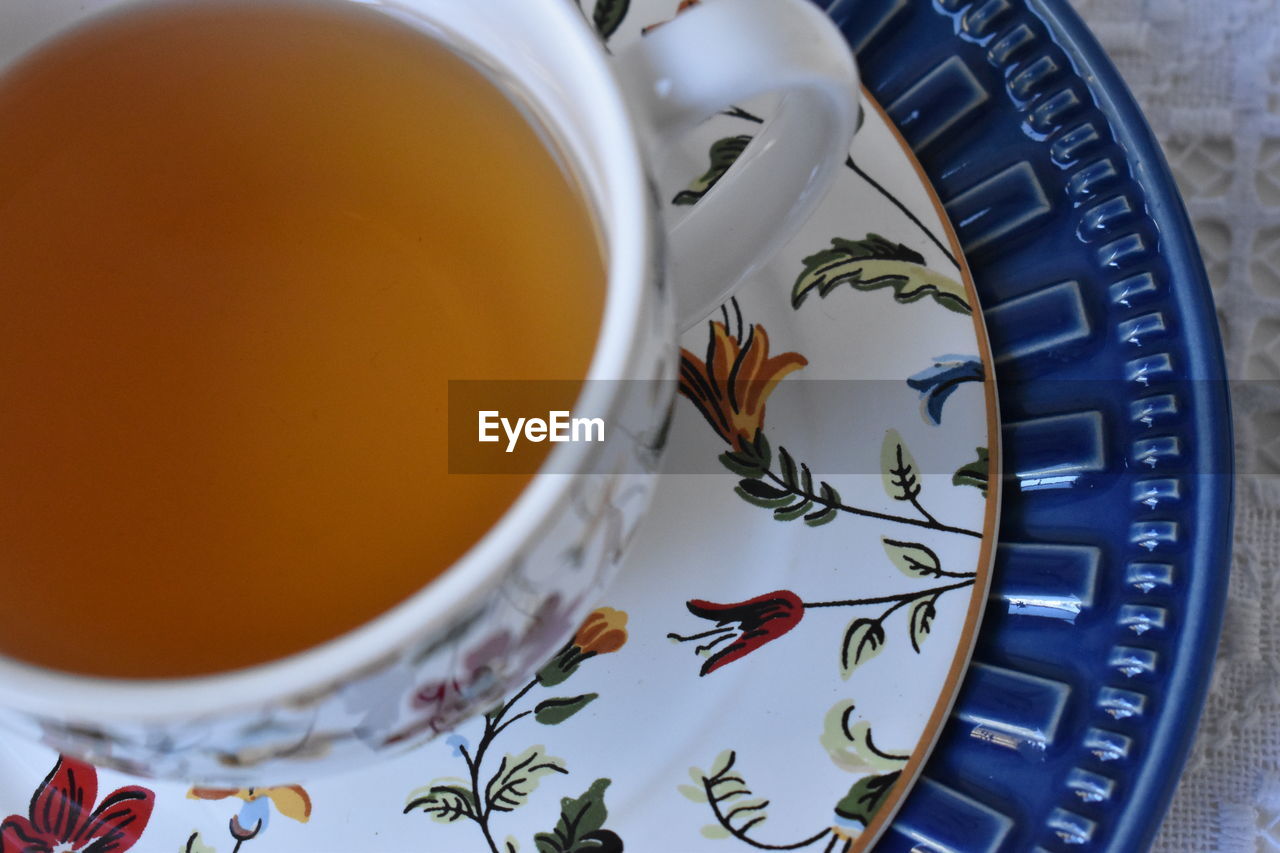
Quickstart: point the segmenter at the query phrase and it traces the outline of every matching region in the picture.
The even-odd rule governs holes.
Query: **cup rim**
[[[353,673],[387,658],[429,623],[446,624],[449,616],[478,606],[507,570],[512,558],[564,502],[575,479],[591,461],[592,449],[567,442],[554,448],[513,504],[457,561],[410,596],[361,625],[309,649],[236,670],[175,678],[144,679],[96,676],[48,669],[0,654],[0,706],[25,713],[106,722],[147,722],[183,717],[208,717],[287,698],[322,693]],[[615,383],[592,380],[626,377],[644,333],[641,321],[646,279],[654,258],[655,225],[638,128],[605,55],[588,23],[568,3],[539,3],[538,14],[558,31],[557,51],[583,69],[576,84],[588,88],[583,114],[589,116],[589,134],[611,189],[595,209],[607,247],[607,290],[601,323],[583,389],[575,404],[580,411],[612,412],[616,404]],[[348,0],[359,4],[386,8],[398,17],[423,15],[402,0]],[[77,17],[71,27],[116,6]]]

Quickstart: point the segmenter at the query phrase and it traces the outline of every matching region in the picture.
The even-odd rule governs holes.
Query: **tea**
[[[8,604],[0,624],[0,652],[39,665],[106,676],[168,677],[239,668],[305,649],[369,620],[421,588],[482,536],[526,484],[522,476],[449,476],[444,419],[448,379],[582,378],[601,323],[605,275],[595,227],[582,197],[517,105],[467,62],[411,26],[347,0],[154,2],[98,17],[40,47],[0,76],[0,584]]]

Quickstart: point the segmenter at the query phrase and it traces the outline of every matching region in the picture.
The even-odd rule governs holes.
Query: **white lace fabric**
[[[1232,384],[1238,472],[1235,548],[1226,619],[1210,695],[1192,754],[1154,848],[1162,853],[1280,852],[1280,0],[1071,0],[1126,79],[1165,150],[1194,223],[1212,286]]]

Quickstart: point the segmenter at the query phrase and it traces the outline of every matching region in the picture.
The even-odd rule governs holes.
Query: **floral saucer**
[[[968,270],[932,188],[880,107],[867,96],[864,122],[837,186],[804,231],[705,324],[684,336],[680,400],[654,510],[640,530],[620,577],[572,640],[536,678],[484,718],[392,761],[362,771],[269,788],[211,789],[132,779],[61,758],[43,747],[0,736],[0,850],[182,851],[186,853],[401,853],[419,850],[561,853],[762,849],[865,850],[896,811],[938,735],[968,662],[987,590],[996,528],[998,435],[992,365]],[[689,144],[689,158],[659,176],[673,217],[699,200],[734,162],[769,110],[749,103],[709,122]],[[599,0],[587,12],[615,48],[675,13],[675,0]]]

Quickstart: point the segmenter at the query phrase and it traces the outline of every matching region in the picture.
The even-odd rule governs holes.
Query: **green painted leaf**
[[[455,778],[441,778],[410,793],[404,812],[420,810],[429,815],[433,821],[440,823],[452,823],[464,818],[476,819],[479,814],[475,797],[467,780]]]
[[[807,514],[813,509],[813,502],[808,500],[803,500],[789,507],[774,510],[774,516],[776,520],[785,521],[791,521],[799,518]]]
[[[952,478],[953,485],[965,485],[977,487],[981,490],[983,497],[987,496],[989,485],[989,452],[987,447],[977,447],[976,452],[976,459],[966,464],[956,471]]]
[[[743,832],[766,821],[769,801],[755,796],[750,790],[739,771],[729,772],[734,768],[736,753],[732,750],[725,750],[718,755],[712,764],[713,772],[708,776],[697,768],[690,768],[690,775],[701,785],[704,796],[699,798],[711,803],[721,821],[721,826],[712,825],[703,830],[705,835],[712,838],[725,837],[715,830],[727,828],[723,825],[736,826],[738,831]],[[697,791],[681,791],[691,798]],[[691,786],[680,786],[683,790]]]
[[[921,543],[917,543],[893,540],[882,536],[882,543],[887,554],[891,561],[903,574],[913,578],[935,578],[943,576],[939,558],[934,551]]]
[[[855,709],[855,703],[851,700],[846,699],[839,701],[828,710],[824,717],[820,742],[838,768],[848,771],[861,771],[865,770],[860,753],[854,748],[856,744],[849,728],[850,719]]]
[[[726,451],[718,457],[721,464],[731,472],[745,478],[758,479],[764,475],[764,469],[753,459],[732,452]]]
[[[910,754],[897,754],[881,751],[872,741],[870,722],[854,719],[855,703],[851,700],[841,700],[829,709],[823,720],[823,730],[820,741],[835,765],[846,772],[857,773],[900,770],[910,758]]]
[[[888,287],[893,289],[895,302],[910,303],[928,297],[949,310],[966,314],[972,311],[963,284],[925,267],[923,256],[903,244],[892,242],[872,232],[862,240],[832,238],[831,247],[804,258],[804,267],[793,286],[792,305],[798,309],[809,293],[815,290],[824,298],[840,284],[848,284],[857,290],[868,291]]]
[[[856,618],[851,622],[846,631],[841,645],[841,675],[847,679],[855,669],[880,653],[886,640],[885,630],[877,620],[865,618]]]
[[[206,844],[201,837],[198,831],[193,831],[186,843],[178,853],[216,853],[215,848]]]
[[[920,645],[930,632],[937,614],[936,605],[939,596],[935,595],[915,602],[909,608],[909,623],[910,639],[914,650],[918,653],[920,652]]]
[[[766,810],[771,801],[759,797],[749,796],[744,799],[740,797],[733,800],[729,813],[730,823],[739,826],[748,821],[757,826],[767,821],[768,815]]]
[[[736,752],[732,749],[724,749],[713,760],[711,764],[711,771],[705,778],[712,778],[720,776],[729,770],[735,762],[736,756]]]
[[[681,784],[676,787],[680,794],[690,800],[696,803],[707,803],[708,799],[704,788],[700,786]]]
[[[785,498],[790,500],[792,496],[788,490],[782,489],[757,480],[742,480],[738,486],[752,496],[763,499],[774,499]]]
[[[546,687],[552,687],[564,682],[575,672],[582,661],[581,655],[576,654],[571,644],[566,644],[557,654],[540,669],[536,677],[541,684]]]
[[[800,487],[797,465],[794,459],[784,447],[778,447],[778,455],[780,470],[780,478],[786,486],[793,490]]]
[[[881,453],[881,467],[884,489],[892,499],[902,501],[914,501],[920,493],[921,487],[915,461],[898,432],[891,428],[886,433]]]
[[[822,526],[829,523],[835,519],[838,514],[837,509],[829,508],[821,508],[803,518],[807,526],[814,527]]]
[[[752,796],[751,791],[744,787],[745,783],[740,777],[736,775],[724,776],[709,782],[710,799],[721,804],[732,804],[736,807],[736,801],[744,797]]]
[[[726,828],[719,824],[707,824],[701,828],[700,833],[703,837],[714,840],[725,839],[731,837],[731,833]]]
[[[768,469],[771,464],[773,455],[771,445],[762,429],[758,429],[752,443],[749,448],[750,454],[763,469]]]
[[[524,805],[543,777],[552,773],[567,773],[562,760],[546,755],[541,745],[530,747],[515,757],[507,753],[485,789],[485,798],[489,807],[496,811],[508,812]]]
[[[535,707],[534,716],[536,721],[545,725],[556,725],[568,719],[599,697],[595,692],[574,697],[558,697],[545,700],[541,702]]]
[[[519,847],[518,839],[510,835],[505,840],[505,848],[504,853],[518,853]]]
[[[709,148],[710,165],[706,172],[691,182],[687,188],[677,193],[671,202],[676,205],[692,205],[697,203],[724,175],[739,157],[752,138],[749,134],[717,139]]]
[[[840,817],[861,822],[864,826],[869,825],[875,814],[884,802],[887,795],[901,774],[900,770],[890,773],[863,777],[853,784],[849,792],[836,804],[835,813]]]
[[[630,0],[597,0],[592,15],[593,24],[600,36],[606,40],[615,33],[625,18],[629,9]]]
[[[757,506],[773,509],[789,506],[794,500],[794,496],[789,492],[769,485],[759,480],[743,479],[735,488],[735,492],[744,499]]]
[[[610,853],[611,848],[621,851],[621,844],[613,833],[603,829],[608,814],[604,799],[604,792],[611,783],[609,778],[598,778],[579,798],[565,797],[561,799],[560,817],[553,831],[538,833],[533,840],[538,853]],[[612,847],[613,842],[617,842],[616,848]]]

